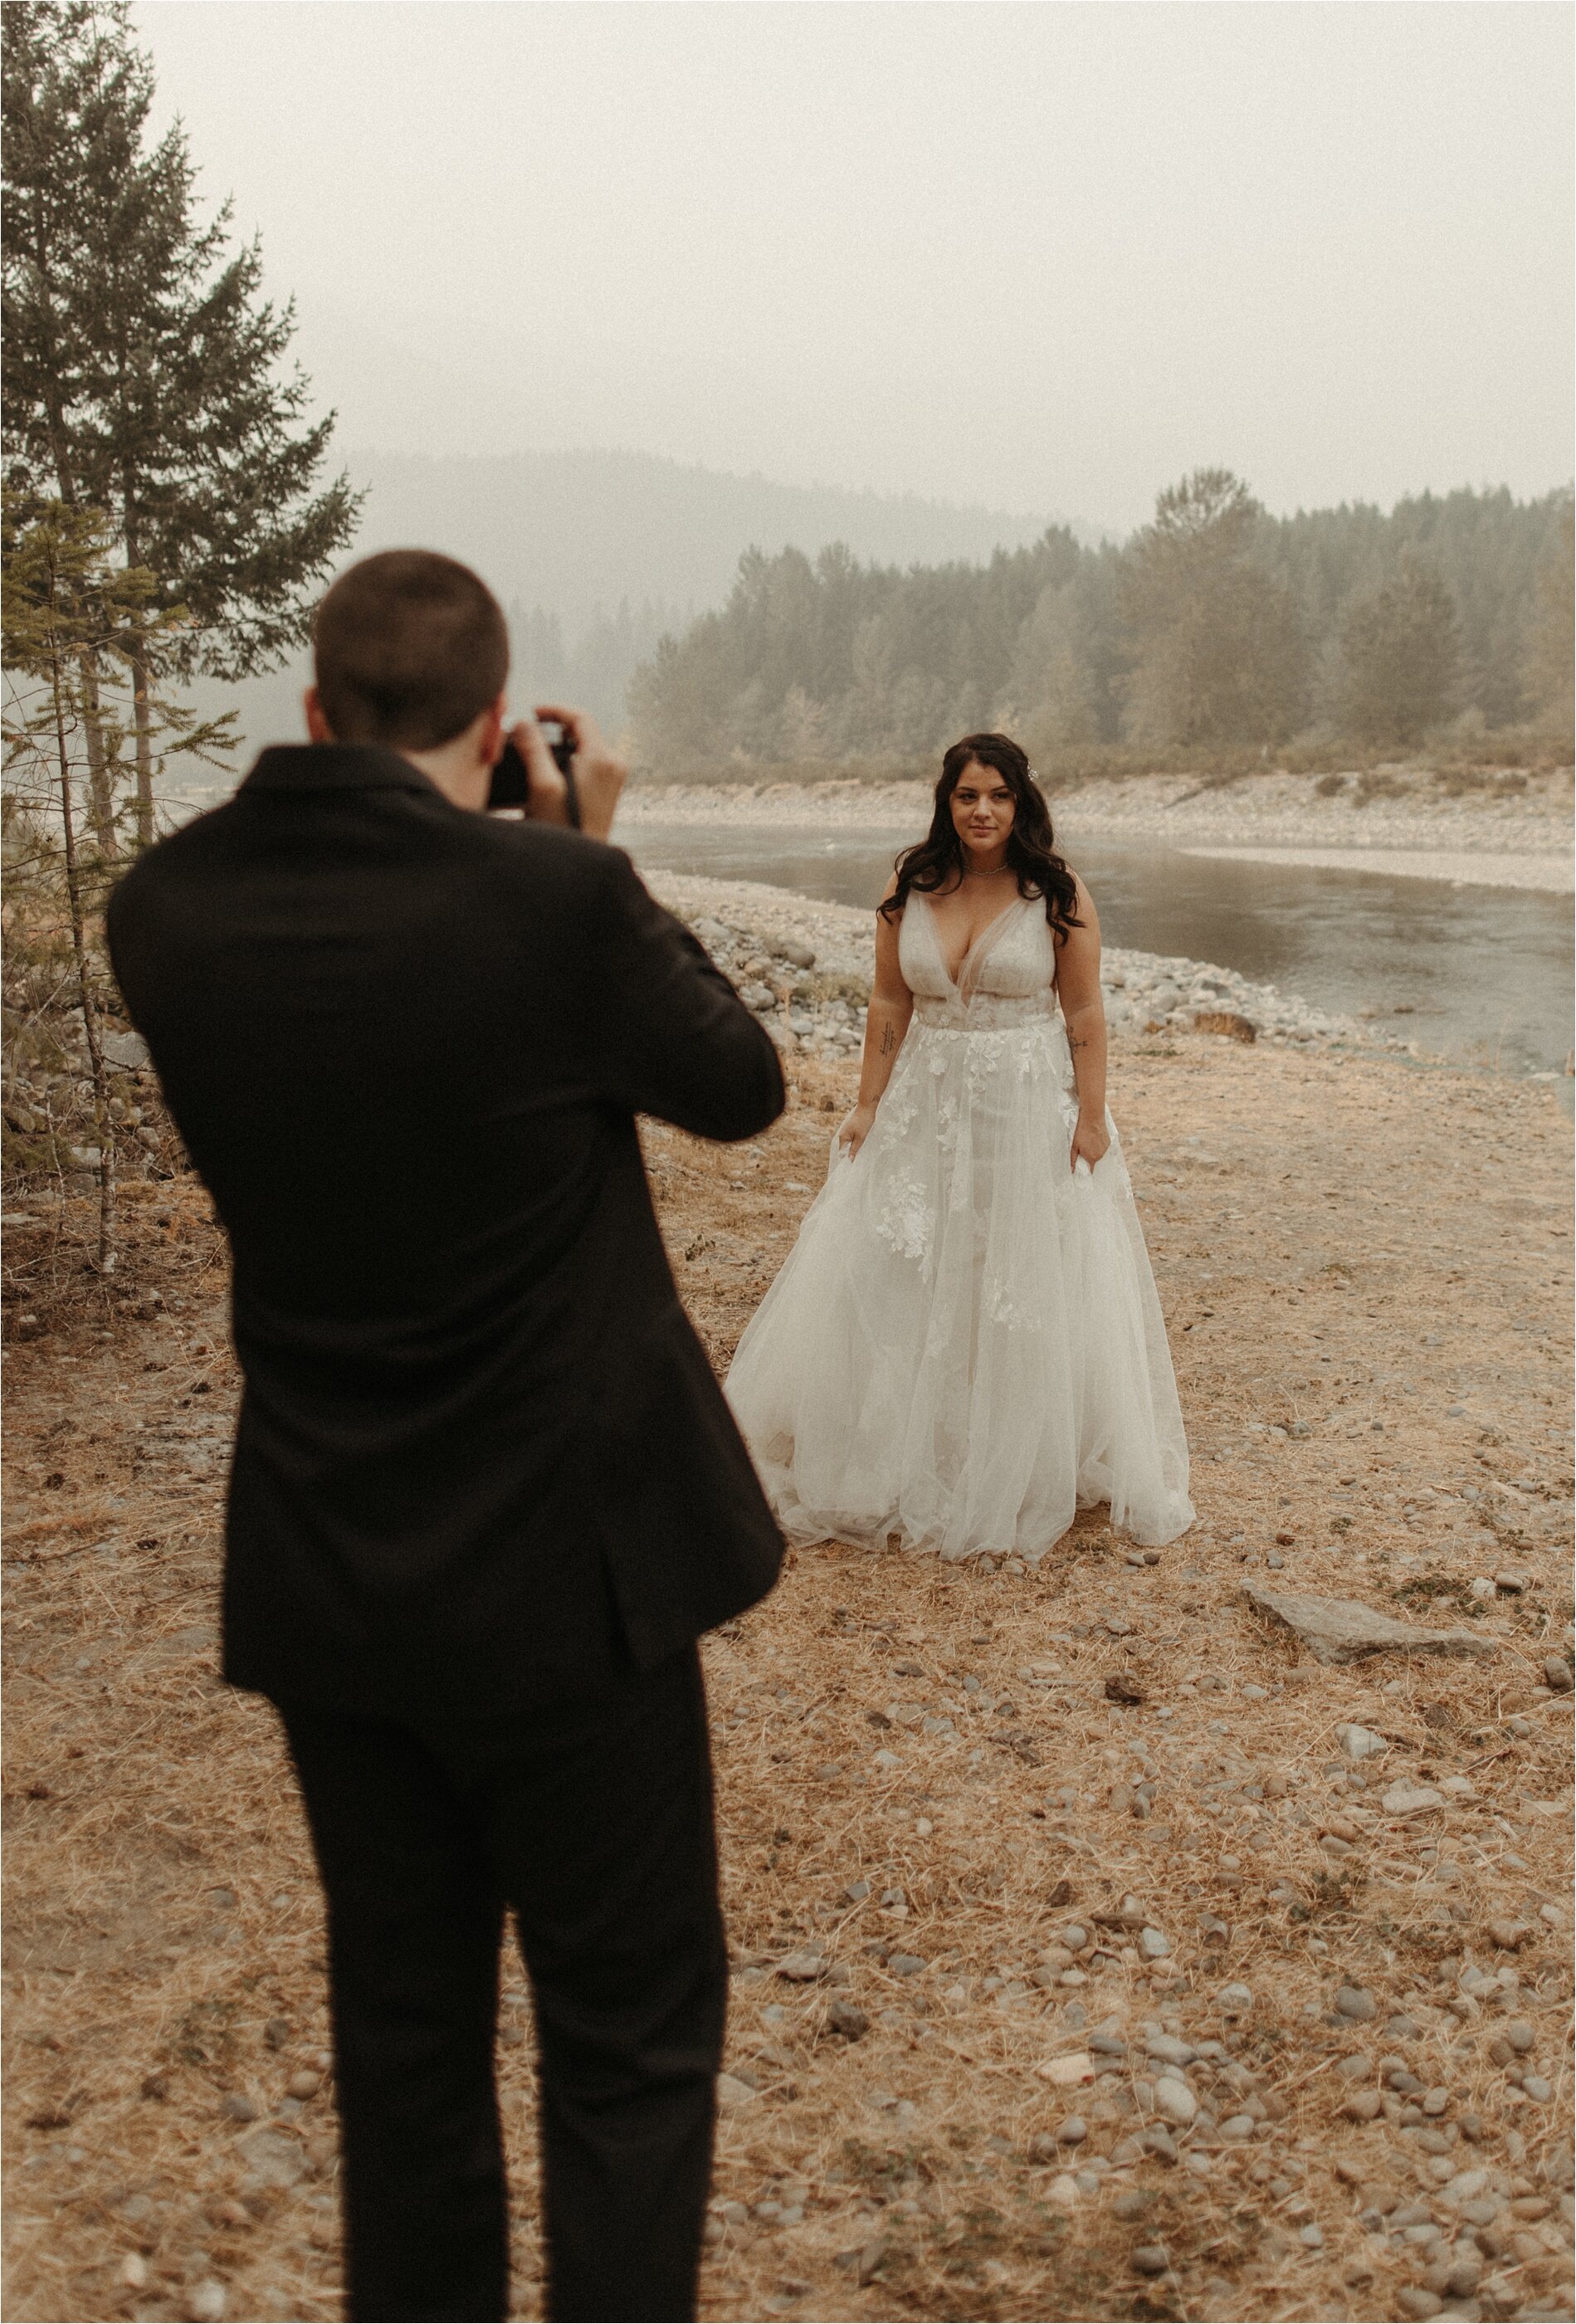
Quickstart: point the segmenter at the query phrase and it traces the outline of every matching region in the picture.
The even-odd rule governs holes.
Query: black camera
[[[529,774],[525,761],[512,741],[509,741],[493,769],[487,807],[489,810],[522,807],[529,804]],[[576,746],[574,735],[567,726],[558,725],[556,739],[548,739],[549,754],[566,779],[568,821],[574,829],[582,827],[573,763]]]

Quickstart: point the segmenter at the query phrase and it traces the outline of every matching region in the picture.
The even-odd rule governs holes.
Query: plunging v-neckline
[[[922,891],[916,890],[926,905],[933,940],[940,964],[947,982],[954,993],[961,992],[961,980],[970,959],[985,939],[1016,909],[1029,899],[1018,895],[984,926],[966,945],[954,971],[949,968],[946,953],[931,898]]]

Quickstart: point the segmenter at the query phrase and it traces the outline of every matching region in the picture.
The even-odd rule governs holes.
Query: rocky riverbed
[[[696,875],[652,872],[647,882],[661,901],[689,925],[785,1049],[828,1058],[856,1053],[862,1039],[863,1013],[873,970],[873,915],[847,906],[823,902],[760,883],[716,881]],[[1418,1056],[1420,1047],[1404,1037],[1315,1009],[1304,1000],[1212,964],[1108,946],[1101,961],[1107,1021],[1116,1033],[1215,1032],[1247,1040],[1316,1047],[1368,1047]]]

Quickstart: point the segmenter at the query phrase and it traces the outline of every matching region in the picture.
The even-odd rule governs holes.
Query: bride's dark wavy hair
[[[1052,933],[1061,937],[1078,926],[1074,875],[1055,848],[1050,811],[1024,750],[1009,737],[999,733],[980,733],[964,737],[947,749],[935,792],[932,823],[926,836],[896,859],[897,888],[878,908],[890,920],[900,916],[910,890],[934,894],[965,870],[963,844],[951,816],[952,797],[965,769],[973,762],[1000,774],[1015,799],[1015,820],[1008,841],[1007,864],[1015,873],[1019,896],[1043,898]]]

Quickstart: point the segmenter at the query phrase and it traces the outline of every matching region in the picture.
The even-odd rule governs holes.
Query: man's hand
[[[561,706],[538,705],[535,720],[549,719],[559,723],[575,742],[574,772],[582,830],[591,837],[605,841],[611,829],[617,803],[627,778],[627,769],[609,750],[594,718],[589,714]],[[523,720],[509,734],[527,765],[529,786],[527,814],[530,819],[568,825],[567,783],[552,758],[539,724]]]

